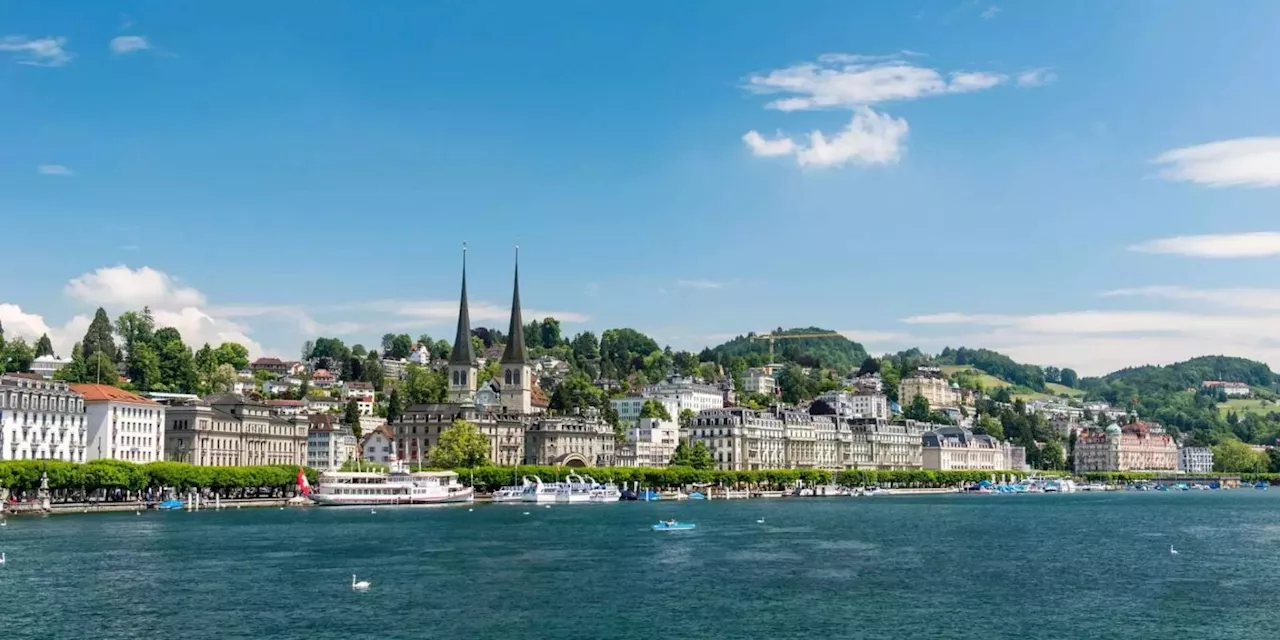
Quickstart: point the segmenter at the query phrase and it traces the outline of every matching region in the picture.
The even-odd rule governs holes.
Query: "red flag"
[[[311,486],[302,468],[300,466],[297,477],[297,484],[299,491],[302,495],[306,496],[311,494]]]

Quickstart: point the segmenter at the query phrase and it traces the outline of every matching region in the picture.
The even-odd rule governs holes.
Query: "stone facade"
[[[179,401],[166,408],[165,453],[167,459],[205,466],[305,465],[307,461],[308,427],[306,420],[300,417],[284,418],[273,414],[267,405],[246,399],[236,394],[210,395],[201,401]]]
[[[529,424],[524,432],[524,463],[538,465],[595,466],[612,466],[615,460],[616,446],[616,437],[611,426],[596,416],[567,416],[542,418]]]
[[[988,435],[975,433],[960,427],[942,427],[923,433],[922,464],[924,469],[949,471],[954,470],[1008,470],[1008,462],[1005,449],[1000,442]]]
[[[1178,449],[1171,436],[1164,433],[1155,433],[1144,423],[1132,423],[1123,427],[1113,424],[1104,429],[1086,429],[1078,435],[1074,451],[1074,469],[1076,473],[1100,472],[1176,470],[1178,466]]]
[[[64,383],[46,381],[33,374],[0,374],[0,460],[47,459],[75,462],[85,462],[87,430],[86,410],[83,398]]]

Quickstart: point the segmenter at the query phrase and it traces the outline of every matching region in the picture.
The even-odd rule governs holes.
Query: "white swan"
[[[352,589],[356,591],[364,591],[368,590],[370,586],[370,582],[366,581],[357,581],[356,575],[352,573]]]
[[[758,524],[764,524],[766,519],[760,518],[756,520],[757,525]]]
[[[1170,552],[1172,555],[1176,555],[1179,553],[1171,544],[1170,548]]]
[[[7,560],[6,556],[4,552],[0,552],[0,565],[2,565],[6,564]]]

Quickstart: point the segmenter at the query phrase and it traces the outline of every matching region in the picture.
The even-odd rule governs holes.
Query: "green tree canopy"
[[[437,446],[430,451],[430,462],[433,467],[446,469],[476,467],[486,465],[490,448],[488,438],[482,434],[474,424],[461,420],[456,420],[440,434]]]
[[[92,360],[94,355],[100,352],[105,354],[113,363],[118,360],[113,334],[112,323],[103,308],[98,308],[82,342],[85,360]]]
[[[35,357],[51,356],[55,355],[50,339],[46,333],[41,335],[35,347]]]
[[[663,403],[653,399],[648,399],[643,404],[638,417],[642,419],[649,418],[657,419],[663,421],[670,422],[672,417]]]

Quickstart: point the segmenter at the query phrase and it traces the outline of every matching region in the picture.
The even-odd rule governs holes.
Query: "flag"
[[[297,484],[300,494],[306,496],[311,494],[311,486],[302,468],[300,466],[297,477]]]

